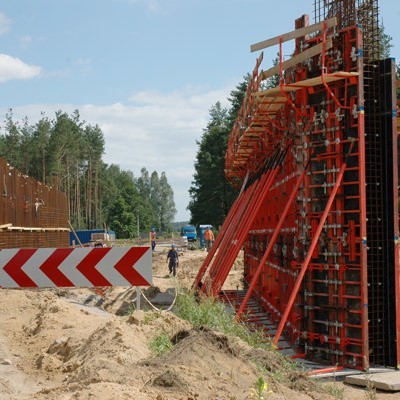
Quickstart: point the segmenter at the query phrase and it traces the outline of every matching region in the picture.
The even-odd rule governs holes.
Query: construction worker
[[[176,276],[176,269],[179,265],[179,259],[178,252],[177,252],[175,244],[172,244],[170,249],[167,255],[167,261],[170,275],[172,272],[173,276]]]
[[[210,249],[214,241],[214,235],[212,230],[211,227],[208,227],[205,232],[204,237],[205,239],[207,252],[209,252]]]
[[[152,228],[151,232],[150,233],[151,243],[152,251],[156,250],[155,249],[156,243],[156,235],[155,228]]]

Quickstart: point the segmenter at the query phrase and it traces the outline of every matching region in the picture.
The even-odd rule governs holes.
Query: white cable
[[[172,303],[168,308],[169,309],[162,310],[164,309],[159,309],[152,304],[149,299],[145,296],[143,292],[141,293],[144,298],[152,308],[156,311],[161,313],[165,312],[169,312],[173,307],[176,301],[177,297],[177,289],[175,292],[175,297]]]

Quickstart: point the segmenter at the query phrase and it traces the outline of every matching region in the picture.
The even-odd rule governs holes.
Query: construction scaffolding
[[[244,247],[245,279],[247,291],[236,306],[238,317],[246,320],[245,310],[250,298],[256,298],[270,320],[277,324],[273,340],[276,345],[284,337],[298,355],[316,362],[366,370],[371,366],[400,366],[400,275],[398,245],[398,176],[395,63],[393,59],[380,60],[378,0],[314,0],[315,24],[309,25],[309,17],[305,15],[295,21],[295,30],[251,46],[252,52],[279,45],[280,60],[277,66],[259,71],[264,56],[258,57],[244,100],[231,134],[226,155],[226,177],[242,189],[227,218],[212,250],[208,255],[194,282],[195,289],[204,294],[218,296],[240,249]],[[293,39],[295,43],[294,55],[288,60],[283,59],[283,45]],[[268,79],[278,75],[278,87],[268,87]]]
[[[52,247],[69,247],[68,207],[65,193],[56,190],[23,174],[8,164],[5,160],[0,158],[0,183],[2,190],[2,195],[0,199],[0,248],[29,248]]]

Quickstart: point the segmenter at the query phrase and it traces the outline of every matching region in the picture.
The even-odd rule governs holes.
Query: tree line
[[[238,194],[238,190],[231,186],[225,177],[225,155],[227,148],[229,137],[246,92],[248,83],[250,80],[250,75],[244,76],[244,81],[237,85],[235,89],[231,91],[229,99],[230,108],[224,108],[219,101],[212,106],[209,112],[209,122],[204,130],[200,141],[196,141],[198,149],[194,166],[195,168],[194,178],[189,189],[190,201],[187,207],[191,214],[190,223],[195,225],[206,224],[210,224],[217,229],[222,225],[234,200]]]
[[[105,142],[103,133],[98,125],[90,125],[81,120],[78,109],[70,115],[60,110],[55,113],[54,120],[42,114],[40,120],[35,124],[31,125],[26,117],[20,122],[14,120],[12,109],[8,109],[0,137],[0,156],[23,173],[66,193],[69,207],[69,220],[75,229],[89,229],[108,228],[114,230],[118,238],[129,238],[136,237],[138,231],[146,231],[154,227],[158,230],[168,231],[176,213],[173,190],[169,184],[165,172],[149,171],[143,166],[139,177],[135,177],[131,171],[122,170],[117,164],[108,165],[101,160],[105,150]]]
[[[70,221],[76,229],[90,229],[106,226],[116,231],[118,238],[136,237],[138,230],[145,231],[155,227],[159,230],[167,231],[171,228],[176,212],[173,190],[169,184],[165,172],[160,174],[156,171],[150,172],[143,167],[139,176],[135,178],[131,171],[125,171],[115,164],[107,165],[102,160],[105,147],[104,135],[98,125],[91,125],[81,121],[78,109],[70,115],[61,111],[55,112],[55,119],[50,119],[43,114],[36,124],[30,126],[27,117],[20,122],[14,121],[11,108],[6,115],[3,132],[0,136],[0,155],[20,171],[62,191],[66,192],[69,204]],[[209,121],[197,143],[198,149],[194,163],[195,170],[189,191],[190,199],[187,209],[191,212],[190,223],[195,225],[210,224],[217,228],[221,226],[238,192],[225,179],[225,156],[228,140],[250,80],[250,74],[247,74],[231,93],[228,99],[230,106],[224,109],[219,101],[209,109]],[[389,57],[392,38],[380,27],[380,42],[382,58]],[[264,88],[276,87],[279,83],[279,76],[275,75],[268,79]],[[397,78],[400,78],[400,64],[397,64]],[[276,58],[272,62],[276,66],[280,59]],[[400,88],[396,94],[400,99]]]

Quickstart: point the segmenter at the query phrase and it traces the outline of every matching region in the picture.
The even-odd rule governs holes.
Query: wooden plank
[[[6,224],[0,225],[0,229],[8,228],[12,226],[12,223],[8,223]]]
[[[45,231],[64,231],[62,232],[70,231],[70,229],[65,227],[51,228],[45,227],[47,228],[42,228],[44,232]]]
[[[322,79],[322,75],[317,77],[312,78],[305,80],[296,82],[282,86],[282,91],[289,92],[296,91],[305,87],[311,87],[321,85],[323,84]],[[352,72],[339,71],[331,74],[325,74],[324,79],[326,83],[329,83],[340,80],[359,76],[358,72]],[[263,98],[267,97],[272,99],[271,102],[274,102],[274,99],[278,98],[277,95],[281,94],[281,88],[279,87],[269,89],[253,93],[253,95],[259,98]]]
[[[264,41],[251,45],[250,48],[251,52],[252,52],[267,48],[280,43],[280,41],[284,42],[304,36],[313,32],[322,30],[324,25],[324,21],[318,23],[304,27]],[[327,28],[331,28],[337,25],[336,17],[334,17],[326,20]]]
[[[319,43],[319,44],[312,47],[308,49],[286,61],[282,62],[282,69],[285,70],[308,59],[317,55],[321,53],[323,48],[323,43]],[[277,65],[265,71],[261,71],[260,76],[260,80],[264,80],[276,74],[279,74],[281,66]],[[327,38],[325,45],[325,50],[329,50],[332,46],[332,38]]]
[[[256,97],[257,104],[264,104],[269,105],[267,104],[273,105],[277,104],[281,105],[287,102],[287,98],[282,96],[280,90],[277,91],[276,89],[280,89],[279,85],[278,87],[269,89],[266,90],[253,93],[252,95]]]
[[[23,227],[11,226],[6,229],[13,231],[26,231],[35,232],[56,231],[68,231],[71,229],[67,228],[59,227],[60,228],[34,227]]]

